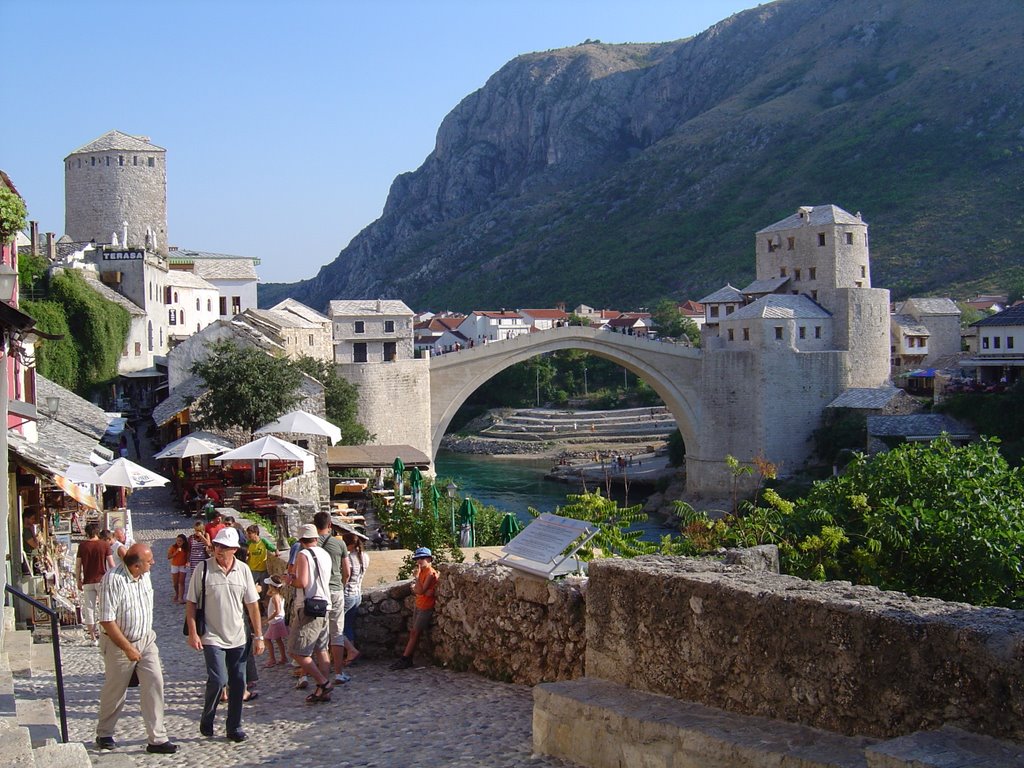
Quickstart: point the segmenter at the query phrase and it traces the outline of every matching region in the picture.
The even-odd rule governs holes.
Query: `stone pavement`
[[[387,767],[422,766],[571,766],[566,761],[531,756],[532,691],[528,687],[494,682],[474,675],[430,667],[397,672],[389,670],[390,660],[359,662],[352,670],[352,682],[335,689],[331,703],[307,705],[304,691],[294,690],[289,666],[262,670],[267,655],[260,657],[259,699],[244,706],[243,727],[251,738],[239,746],[224,739],[225,704],[219,710],[214,739],[206,739],[197,732],[205,678],[202,653],[189,649],[181,632],[184,607],[172,604],[167,550],[176,532],[187,532],[191,522],[171,507],[166,489],[137,490],[130,498],[136,539],[151,543],[156,561],[151,573],[155,594],[155,625],[165,673],[165,713],[170,739],[181,746],[173,757],[147,754],[137,692],[131,690],[115,736],[120,746],[112,752],[98,752],[93,745],[99,693],[103,674],[101,655],[73,630],[62,634],[63,663],[71,740],[86,742],[94,766],[109,768],[163,764],[193,768],[251,765],[320,767],[375,766]],[[18,698],[55,698],[52,674],[19,680]]]

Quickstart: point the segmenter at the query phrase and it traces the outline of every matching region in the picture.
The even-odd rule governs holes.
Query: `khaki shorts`
[[[345,604],[345,597],[344,590],[331,593],[331,605],[328,614],[330,644],[334,646],[340,646],[344,645]]]
[[[413,622],[413,630],[423,631],[429,628],[432,622],[434,613],[434,609],[415,609],[415,612]]]
[[[312,656],[315,651],[323,651],[327,649],[329,637],[328,617],[307,617],[304,612],[302,600],[296,599],[289,633],[288,646],[288,652],[294,656],[307,657]]]

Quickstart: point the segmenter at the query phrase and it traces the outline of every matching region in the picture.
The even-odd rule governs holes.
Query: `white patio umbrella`
[[[85,484],[98,485],[103,483],[94,467],[90,464],[71,462],[63,474],[66,479],[74,483],[81,484]]]
[[[153,457],[157,459],[181,459],[195,456],[214,455],[226,452],[233,447],[227,440],[208,433],[202,433],[206,436],[200,436],[196,434],[189,434],[169,444]]]
[[[118,486],[134,490],[134,489],[165,485],[170,482],[167,478],[153,472],[125,458],[119,458],[109,464],[98,468],[99,479],[104,485],[113,486]]]
[[[215,457],[210,460],[214,462],[219,462],[241,460],[280,460],[302,462],[311,454],[297,445],[285,441],[273,436],[265,436]]]
[[[274,421],[257,429],[254,434],[277,433],[292,433],[316,435],[327,437],[333,445],[341,441],[341,429],[322,418],[302,410],[296,410],[283,415]]]

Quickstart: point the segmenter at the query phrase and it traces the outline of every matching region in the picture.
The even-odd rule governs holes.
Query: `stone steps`
[[[806,726],[758,717],[739,715],[693,703],[631,689],[597,678],[582,678],[577,680],[537,685],[534,689],[533,739],[535,752],[568,760],[590,768],[616,768],[635,765],[650,768],[972,768],[1006,768],[1024,765],[1024,750],[1022,746],[950,728],[888,740],[846,736]]]

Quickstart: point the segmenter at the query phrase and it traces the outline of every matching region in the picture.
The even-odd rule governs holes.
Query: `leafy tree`
[[[961,312],[960,319],[960,324],[961,328],[965,329],[969,327],[974,323],[986,317],[989,313],[980,310],[961,302],[957,304]]]
[[[568,495],[566,505],[555,510],[557,514],[598,525],[600,530],[587,549],[581,550],[578,556],[585,561],[598,555],[594,550],[599,550],[602,557],[632,557],[657,552],[657,546],[640,540],[641,530],[627,530],[632,524],[646,521],[648,517],[642,510],[642,505],[620,508],[615,500],[606,498],[599,491]],[[528,512],[535,518],[541,513],[531,507]]]
[[[262,425],[277,418],[298,403],[301,398],[296,391],[302,380],[300,369],[285,358],[275,357],[257,349],[241,347],[229,341],[222,341],[211,345],[208,359],[194,363],[191,370],[203,380],[208,390],[193,406],[193,414],[200,425],[219,429],[242,428],[251,434]]]
[[[679,467],[685,465],[686,447],[682,436],[680,430],[676,429],[669,437],[667,443],[668,457],[669,465],[673,467]]]
[[[30,254],[19,255],[18,263],[19,279],[19,285],[23,291],[32,289],[44,281],[49,265],[48,261],[42,256],[34,256]]]
[[[293,363],[304,373],[320,382],[325,387],[325,409],[327,419],[340,428],[342,433],[341,443],[347,445],[365,444],[370,441],[372,436],[358,420],[358,387],[339,376],[333,363],[306,356],[302,356]]]
[[[687,338],[693,346],[699,346],[700,340],[700,334],[699,329],[694,321],[686,316],[680,311],[676,302],[666,298],[657,303],[652,312],[652,318],[655,322],[658,333],[663,337],[678,339]]]
[[[15,234],[26,226],[27,210],[24,202],[19,195],[4,184],[0,184],[0,242],[7,243]]]
[[[121,355],[126,343],[130,327],[130,317],[124,308],[103,298],[88,286],[83,278],[73,270],[65,270],[51,280],[49,303],[60,305],[77,354],[77,385],[74,389],[80,394],[88,395],[90,391],[109,382],[117,376]],[[61,354],[69,365],[70,361],[66,352]],[[55,317],[51,317],[52,322],[59,324]],[[72,376],[66,375],[64,380],[70,380]]]
[[[815,448],[815,453],[825,464],[834,464],[842,451],[850,449],[861,450],[866,446],[866,418],[864,414],[851,409],[827,409],[825,419],[825,424],[811,433]]]
[[[44,339],[36,343],[35,348],[36,370],[42,375],[71,391],[79,390],[81,368],[79,353],[67,321],[62,304],[52,301],[32,301],[26,300],[21,302],[21,308],[35,320],[37,328],[49,334],[61,335],[64,337],[56,340]]]

